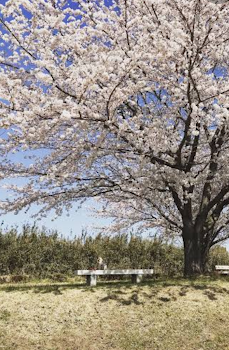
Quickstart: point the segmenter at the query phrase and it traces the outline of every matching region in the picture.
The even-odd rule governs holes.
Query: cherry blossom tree
[[[18,211],[35,203],[41,206],[41,215],[52,209],[56,210],[57,215],[88,198],[98,198],[104,205],[104,214],[114,218],[116,229],[140,223],[143,228],[157,228],[166,235],[172,233],[181,236],[184,243],[185,275],[203,274],[209,250],[212,246],[228,238],[229,210],[229,79],[228,75],[229,53],[229,4],[205,0],[122,0],[105,3],[100,0],[83,1],[47,0],[9,0],[1,6],[0,29],[1,33],[0,52],[0,80],[1,177],[8,180],[8,190],[15,194],[0,204],[3,211]],[[19,187],[17,177],[25,178]],[[22,151],[27,159],[22,159]]]

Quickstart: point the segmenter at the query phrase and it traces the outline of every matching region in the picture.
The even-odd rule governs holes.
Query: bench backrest
[[[217,270],[223,270],[221,271],[227,270],[225,271],[229,270],[229,265],[216,265],[215,268]]]

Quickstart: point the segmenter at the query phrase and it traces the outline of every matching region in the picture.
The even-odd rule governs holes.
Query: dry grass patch
[[[135,286],[125,283],[103,283],[92,289],[78,284],[28,285],[0,285],[0,349],[15,350],[33,350],[37,349],[48,350],[96,350],[100,349],[129,350],[219,350],[229,350],[229,337],[228,333],[229,323],[229,281],[225,280],[212,281],[203,279],[194,281],[177,280],[169,281],[158,281],[139,286]]]

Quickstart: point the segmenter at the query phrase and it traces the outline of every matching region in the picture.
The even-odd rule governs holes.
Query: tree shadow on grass
[[[47,283],[41,284],[43,283],[35,284],[31,283],[17,284],[18,283],[12,284],[8,284],[0,285],[0,291],[9,292],[27,292],[31,291],[35,293],[39,293],[43,294],[48,293],[52,293],[56,295],[62,294],[64,290],[75,289],[81,290],[84,292],[89,292],[93,293],[98,288],[104,289],[110,290],[108,289],[120,288],[119,291],[120,295],[122,293],[121,288],[129,288],[134,285],[130,282],[125,280],[119,281],[99,281],[96,287],[89,287],[84,283],[80,282],[72,283],[51,283],[47,284]]]
[[[112,293],[110,293],[105,297],[101,299],[100,298],[100,302],[106,302],[112,300],[114,300],[123,305],[131,305],[133,304],[138,305],[142,305],[145,303],[139,300],[139,296],[137,292],[136,291],[132,293],[130,297],[126,298],[120,295],[127,294],[125,293],[120,293],[119,291],[115,291]]]
[[[229,279],[221,278],[213,278],[200,280],[190,279],[192,280],[182,279],[162,279],[152,279],[143,281],[140,285],[133,285],[129,280],[107,281],[99,280],[96,287],[88,287],[83,282],[67,283],[34,284],[30,283],[18,284],[0,285],[0,291],[11,292],[27,292],[31,291],[37,294],[42,294],[51,293],[57,296],[62,295],[65,290],[75,289],[80,290],[83,292],[89,292],[94,293],[98,288],[108,293],[107,296],[104,297],[99,301],[103,303],[113,299],[121,305],[140,305],[144,304],[144,300],[150,299],[153,302],[159,302],[168,303],[170,302],[186,296],[189,291],[196,290],[202,291],[203,295],[207,297],[211,301],[217,300],[220,295],[229,295],[229,289],[216,285],[212,285],[211,282],[216,280],[229,281]],[[146,286],[150,288],[147,291],[142,288],[140,288]],[[159,295],[162,291],[164,295]],[[172,287],[168,290],[165,290],[170,287]]]
[[[183,279],[148,281],[140,285],[146,285],[151,288],[147,292],[140,288],[136,288],[132,293],[123,293],[123,291],[118,290],[114,290],[108,293],[106,297],[99,300],[102,302],[106,302],[110,300],[114,300],[123,305],[129,305],[133,304],[140,305],[144,304],[144,300],[150,299],[152,303],[168,303],[174,301],[176,301],[185,296],[190,292],[195,290],[201,292],[201,294],[208,298],[209,301],[216,301],[220,296],[225,295],[229,295],[229,288],[222,287],[215,285],[210,284],[216,280],[220,280],[229,282],[229,280],[224,278],[209,278],[209,280],[203,279],[205,280],[191,279],[192,280]],[[164,295],[160,295],[161,292]],[[126,296],[122,294],[127,294]]]
[[[85,286],[81,284],[76,283],[72,284],[66,283],[67,284],[60,283],[62,284],[43,284],[35,285],[31,284],[17,285],[8,285],[0,286],[0,291],[11,292],[25,292],[32,291],[35,293],[39,293],[43,294],[48,293],[53,293],[57,295],[62,293],[62,291],[66,289],[85,288]]]

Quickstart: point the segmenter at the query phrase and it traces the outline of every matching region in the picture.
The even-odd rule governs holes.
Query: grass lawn
[[[88,288],[77,282],[54,284],[28,284],[0,285],[0,349],[15,350],[33,350],[37,349],[46,350],[107,350],[112,349],[119,350],[123,349],[128,350],[214,350],[229,350],[229,278],[214,280],[208,278],[191,281],[179,279],[150,281],[139,286],[133,285],[126,282],[100,282],[96,288]]]

